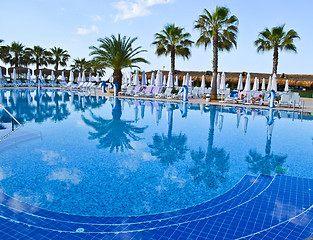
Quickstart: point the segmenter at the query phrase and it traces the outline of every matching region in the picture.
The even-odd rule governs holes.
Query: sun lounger
[[[162,92],[163,88],[164,87],[153,87],[152,93],[145,96],[150,97],[155,97]]]
[[[138,85],[136,86],[135,86],[133,90],[133,91],[129,94],[133,96],[137,94],[142,90],[142,86]]]
[[[292,99],[290,94],[282,94],[278,104],[279,106],[283,105],[287,105],[289,108],[292,104]]]
[[[164,93],[160,93],[155,96],[157,98],[171,98],[172,96],[172,92],[173,88],[166,88],[165,92]]]
[[[153,86],[148,86],[141,92],[140,92],[134,96],[147,96],[151,94],[152,94],[153,88]]]

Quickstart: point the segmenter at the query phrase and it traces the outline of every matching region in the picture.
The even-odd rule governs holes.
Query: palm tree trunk
[[[113,75],[114,82],[117,82],[118,86],[118,91],[122,90],[121,89],[122,81],[122,74],[121,70],[114,70]]]
[[[210,99],[213,100],[217,100],[217,83],[218,65],[218,39],[216,36],[213,40],[213,75],[212,79],[213,83],[211,93]]]
[[[175,73],[175,48],[176,47],[172,46],[171,51],[171,69],[173,76]]]
[[[276,47],[274,48],[273,59],[273,72],[271,73],[275,74],[273,73],[277,74],[278,60],[278,48]]]
[[[59,65],[58,61],[56,61],[55,65],[55,69],[57,72],[58,68],[58,63]]]

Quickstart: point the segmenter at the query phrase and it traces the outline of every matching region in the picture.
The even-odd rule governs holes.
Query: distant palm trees
[[[71,65],[71,69],[74,70],[79,70],[77,71],[82,72],[89,69],[89,62],[84,58],[77,58],[73,60],[73,64]]]
[[[103,68],[109,68],[113,70],[113,76],[114,82],[118,83],[118,90],[122,89],[121,88],[122,80],[122,69],[127,68],[140,68],[135,64],[142,63],[149,63],[146,59],[137,56],[141,53],[146,52],[146,50],[140,49],[143,47],[134,47],[133,45],[137,38],[132,38],[124,36],[122,37],[118,33],[117,37],[113,35],[109,37],[97,39],[100,43],[99,47],[90,46],[91,51],[90,55],[94,56],[93,60],[98,63],[99,66]]]
[[[51,52],[42,47],[37,45],[32,48],[26,48],[25,51],[26,55],[30,57],[29,58],[30,63],[35,64],[37,72],[39,70],[41,66],[48,66],[48,65],[51,61]]]
[[[70,56],[68,53],[68,51],[58,47],[54,47],[50,49],[52,54],[51,63],[55,65],[55,70],[58,70],[59,65],[65,67],[63,66],[67,66],[67,61],[69,60]]]
[[[254,42],[258,52],[263,51],[261,52],[273,50],[273,69],[272,73],[278,74],[277,73],[278,60],[279,50],[285,50],[290,51],[297,52],[296,46],[294,44],[294,39],[298,39],[300,38],[295,30],[291,29],[286,33],[284,30],[285,24],[280,26],[274,27],[270,30],[266,28],[261,32],[259,34],[258,39]]]
[[[217,97],[217,84],[218,62],[218,51],[222,51],[225,50],[230,51],[233,46],[237,47],[238,20],[236,16],[232,15],[230,17],[230,10],[225,7],[221,7],[217,6],[215,12],[211,13],[206,9],[204,9],[204,12],[195,23],[194,28],[200,30],[200,36],[196,43],[197,46],[204,45],[205,49],[212,44],[213,46],[213,82],[211,94],[211,99],[216,101]]]
[[[16,42],[12,42],[11,45],[1,46],[0,48],[1,54],[1,60],[5,63],[10,63],[11,66],[18,67],[21,65],[25,65],[27,63],[24,61],[25,57],[25,47],[22,43]]]
[[[185,59],[186,57],[187,59],[191,56],[190,48],[193,43],[189,38],[192,36],[188,33],[184,33],[184,28],[181,28],[174,25],[176,24],[167,24],[161,32],[155,34],[155,40],[152,44],[156,45],[157,48],[156,53],[159,56],[164,55],[166,56],[170,54],[171,58],[171,70],[174,75],[175,69],[175,59],[176,55],[181,56]]]

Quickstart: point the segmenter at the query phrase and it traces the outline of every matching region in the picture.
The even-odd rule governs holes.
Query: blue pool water
[[[87,215],[112,216],[140,215],[168,211],[188,207],[208,200],[227,191],[246,174],[254,175],[265,174],[269,175],[282,174],[313,179],[313,116],[309,113],[302,114],[294,112],[236,107],[220,107],[191,104],[82,96],[68,92],[0,90],[0,101],[24,126],[0,142],[0,185],[2,190],[9,195],[30,204],[54,211]],[[11,121],[5,112],[1,111],[1,122],[4,129],[0,131],[0,138],[10,131]]]

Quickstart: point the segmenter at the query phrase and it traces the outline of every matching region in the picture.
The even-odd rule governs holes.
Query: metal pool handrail
[[[21,127],[22,126],[20,122],[5,108],[1,103],[0,105],[6,113],[8,113],[11,118],[18,123],[19,126],[18,127],[14,129],[10,132],[4,136],[0,139],[0,142],[6,138]]]

